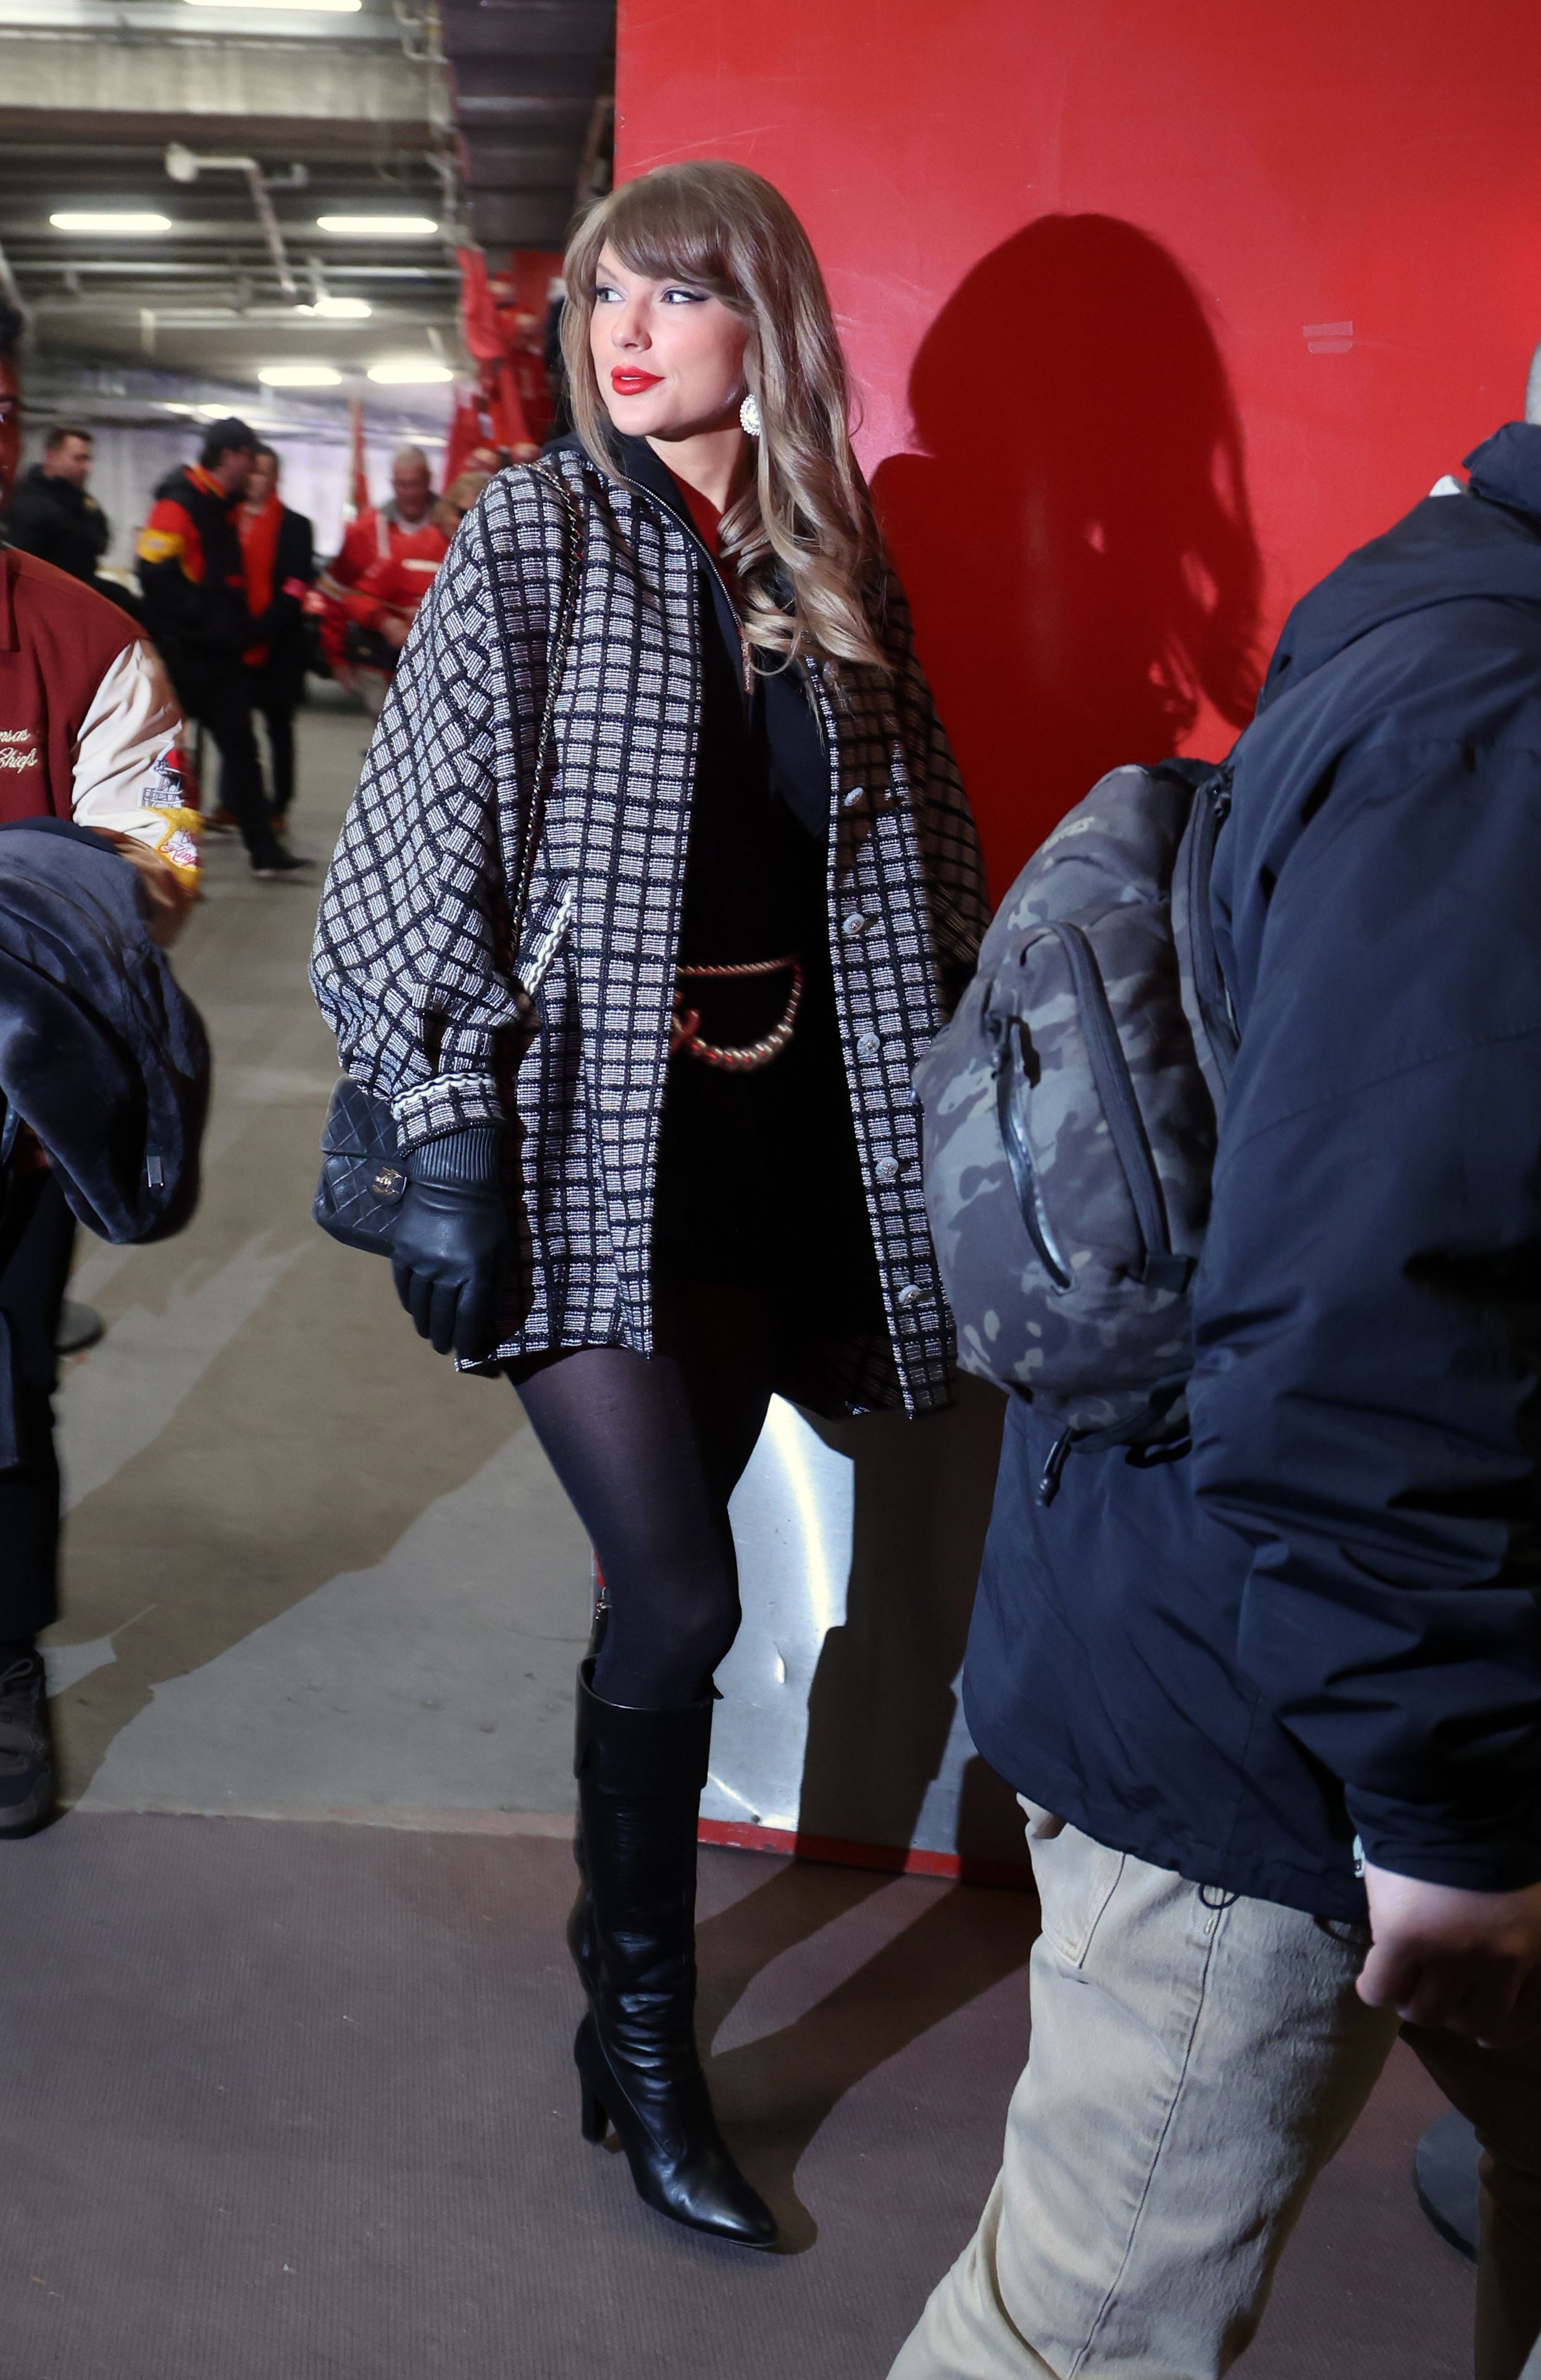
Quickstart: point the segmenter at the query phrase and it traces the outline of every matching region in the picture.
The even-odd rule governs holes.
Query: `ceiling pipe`
[[[197,154],[179,143],[172,143],[164,152],[165,170],[172,179],[184,184],[196,180],[205,171],[241,172],[248,180],[255,208],[285,296],[297,302],[300,289],[289,262],[282,232],[268,193],[270,186],[256,160],[240,155]],[[299,164],[273,187],[302,188],[308,179],[308,169]]]
[[[75,259],[67,266],[48,259],[46,268],[57,271],[67,286],[70,275],[131,278],[147,284],[176,280],[204,281],[213,285],[222,283],[218,265],[207,262],[157,261],[152,266],[139,260],[105,259]],[[455,268],[443,266],[369,265],[335,262],[327,267],[332,281],[431,281],[458,285],[459,273]]]

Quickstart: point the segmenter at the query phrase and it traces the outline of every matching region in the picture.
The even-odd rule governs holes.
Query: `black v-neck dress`
[[[698,577],[702,659],[702,708],[679,945],[680,965],[733,965],[799,955],[804,972],[804,993],[791,1044],[766,1066],[742,1074],[710,1066],[682,1049],[669,1062],[658,1166],[652,1263],[660,1281],[730,1284],[763,1292],[773,1311],[807,1315],[818,1332],[883,1328],[881,1294],[858,1159],[830,965],[827,880],[831,777],[823,736],[802,672],[754,666],[746,686],[743,645],[724,585],[702,545]],[[793,981],[790,969],[741,982],[686,981],[686,1005],[699,1010],[702,1039],[739,1047],[768,1033],[783,1015]],[[671,508],[700,546],[680,489],[644,441],[624,440],[621,469]]]

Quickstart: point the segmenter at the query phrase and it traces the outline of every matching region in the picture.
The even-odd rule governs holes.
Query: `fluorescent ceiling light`
[[[438,229],[437,220],[419,215],[355,214],[331,214],[316,219],[321,229],[334,236],[365,238],[397,238],[432,236]]]
[[[49,218],[52,226],[65,232],[129,235],[167,232],[173,227],[170,219],[156,212],[78,210],[55,212]]]
[[[425,385],[451,382],[455,376],[451,368],[432,358],[382,361],[369,368],[367,376],[372,383],[392,385]]]
[[[358,13],[362,0],[188,0],[188,5],[258,7],[265,9],[303,9],[318,13]]]
[[[341,384],[342,374],[330,365],[300,362],[274,364],[259,369],[258,379],[265,386],[276,388],[310,388],[332,387]]]
[[[360,321],[370,317],[372,309],[369,302],[358,298],[327,295],[317,298],[313,304],[301,305],[293,310],[306,316],[339,320]]]

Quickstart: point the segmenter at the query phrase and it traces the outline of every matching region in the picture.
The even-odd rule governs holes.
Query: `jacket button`
[[[913,1308],[928,1294],[923,1286],[916,1282],[906,1282],[898,1286],[894,1302],[902,1309]]]
[[[880,1044],[879,1037],[868,1032],[858,1038],[855,1044],[855,1052],[858,1058],[867,1061],[876,1060],[880,1053]]]
[[[880,1183],[892,1184],[897,1179],[900,1172],[899,1160],[891,1156],[879,1160],[874,1169],[876,1178]]]
[[[859,935],[865,930],[868,921],[864,914],[857,911],[847,912],[843,919],[841,930],[844,936],[851,937]]]

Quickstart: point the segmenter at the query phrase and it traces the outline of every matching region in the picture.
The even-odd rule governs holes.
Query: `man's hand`
[[[1510,2047],[1541,2034],[1541,1883],[1505,1893],[1487,1893],[1422,1882],[1366,1864],[1365,1876],[1374,1942],[1355,1985],[1360,1998],[1374,2008],[1394,2007],[1408,2022],[1472,2035],[1486,2046]]]
[[[382,615],[379,632],[385,643],[398,652],[403,649],[410,632],[411,622],[396,613],[387,612]]]

